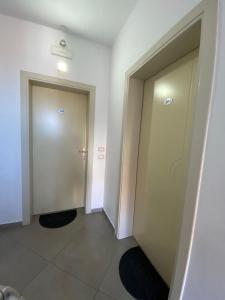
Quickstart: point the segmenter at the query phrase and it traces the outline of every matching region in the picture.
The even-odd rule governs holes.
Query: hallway
[[[0,5],[0,107],[0,300],[189,300],[225,300],[225,237],[225,136],[225,83],[225,0],[123,0],[119,1],[107,0],[1,0]]]
[[[70,224],[58,229],[47,229],[40,226],[36,216],[31,225],[23,227],[19,226],[0,230],[0,279],[1,283],[13,286],[27,299],[32,300],[68,300],[73,299],[120,300],[133,299],[125,290],[120,281],[118,270],[118,265],[121,255],[128,249],[136,245],[135,239],[129,238],[120,241],[116,239],[112,226],[108,221],[104,213],[97,213],[90,215],[85,215],[83,209],[79,209],[77,218]]]

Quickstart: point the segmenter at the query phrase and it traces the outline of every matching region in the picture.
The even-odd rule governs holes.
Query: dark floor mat
[[[39,218],[39,222],[41,226],[48,228],[57,228],[62,227],[70,223],[76,218],[77,214],[76,208],[72,210],[70,210],[62,212],[53,213],[42,215]]]
[[[167,300],[169,293],[169,289],[163,280],[148,259],[143,252],[140,247],[135,247],[128,250],[121,258],[119,266],[119,271],[121,280],[123,284],[126,289],[135,299],[142,300]]]

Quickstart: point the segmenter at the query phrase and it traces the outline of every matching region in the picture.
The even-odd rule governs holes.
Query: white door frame
[[[60,89],[68,90],[88,95],[88,154],[86,178],[86,186],[85,213],[91,213],[92,185],[93,164],[94,140],[94,131],[95,109],[95,86],[85,84],[49,76],[23,71],[20,72],[21,83],[21,142],[22,176],[22,215],[23,225],[27,225],[31,223],[32,209],[32,163],[31,150],[32,152],[31,143],[31,122],[30,118],[31,114],[31,85],[45,85],[48,87],[54,87]]]
[[[192,43],[194,48],[193,40],[197,37],[187,32],[199,24],[200,24],[199,37],[198,36],[200,50],[199,57],[199,82],[195,113],[193,124],[193,129],[191,151],[182,225],[176,261],[170,291],[169,299],[174,300],[181,299],[183,291],[189,263],[198,206],[198,202],[206,144],[209,120],[211,113],[213,83],[214,81],[214,72],[217,50],[216,46],[218,30],[218,0],[204,0],[179,22],[166,34],[126,72],[125,85],[123,119],[123,130],[121,160],[120,183],[119,200],[116,232],[118,238],[124,238],[133,234],[133,220],[135,205],[136,180],[139,140],[141,117],[144,80],[152,76],[179,58],[183,50],[183,56],[188,49],[186,48],[188,43]]]

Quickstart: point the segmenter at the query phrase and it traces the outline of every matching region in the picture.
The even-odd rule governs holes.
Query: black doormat
[[[42,215],[39,218],[39,222],[43,227],[50,228],[57,228],[62,227],[70,223],[76,218],[77,214],[76,208],[72,210],[70,210],[61,212],[53,213]]]
[[[135,247],[128,250],[121,258],[119,266],[119,271],[121,280],[123,284],[126,289],[135,299],[142,300],[167,300],[169,293],[169,289],[166,284],[143,252],[140,247]]]

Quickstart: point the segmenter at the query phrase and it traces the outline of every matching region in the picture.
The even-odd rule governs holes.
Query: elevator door
[[[61,211],[84,206],[85,190],[86,156],[87,136],[86,137],[87,125],[87,96],[81,94],[44,87],[36,86],[32,86],[32,125],[33,179],[33,214],[40,214],[52,212]]]
[[[184,202],[189,156],[191,138],[194,103],[196,88],[198,52],[194,51],[165,69],[154,77],[146,81],[144,87],[143,107],[139,151],[137,179],[135,208],[134,219],[134,236],[145,253],[165,281],[170,285],[177,249],[182,218],[182,213]]]

